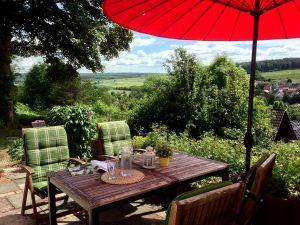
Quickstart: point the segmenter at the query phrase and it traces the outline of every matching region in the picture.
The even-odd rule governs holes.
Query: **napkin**
[[[91,163],[94,168],[94,169],[98,170],[102,170],[107,172],[108,170],[108,163],[104,161],[95,160],[91,160]]]

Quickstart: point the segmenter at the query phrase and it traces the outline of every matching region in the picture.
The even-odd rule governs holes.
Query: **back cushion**
[[[60,126],[56,126],[54,127],[32,128],[26,129],[24,135],[24,140],[26,156],[27,165],[32,167],[35,173],[33,175],[33,183],[35,183],[47,180],[47,172],[61,169],[66,168],[68,163],[69,157],[69,153],[67,137],[66,132],[64,128]]]
[[[110,122],[98,123],[99,139],[103,141],[104,153],[104,154],[111,155],[117,155],[120,149],[125,146],[132,146],[132,143],[130,131],[128,124],[124,121],[112,121],[114,122]]]

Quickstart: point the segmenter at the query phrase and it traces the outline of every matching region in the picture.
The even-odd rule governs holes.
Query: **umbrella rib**
[[[212,4],[209,5],[204,11],[197,19],[198,20],[195,20],[183,34],[180,38],[183,39],[184,37],[195,25],[208,11],[217,1],[213,1]]]
[[[248,4],[248,2],[237,0],[236,3],[237,1],[236,5],[238,8],[240,12],[240,9],[245,9],[247,11],[252,11],[252,8],[250,4]],[[236,2],[235,1],[231,1],[231,3],[232,5],[232,2]]]
[[[223,2],[216,0],[213,1],[216,2],[220,4],[224,5],[237,10],[240,11],[246,12],[247,13],[252,12],[251,6],[249,5],[248,4],[249,8],[241,8],[240,5],[236,4],[230,4],[227,2]]]
[[[164,0],[163,2],[159,2],[159,3],[151,7],[145,11],[143,11],[139,13],[131,18],[128,18],[130,19],[126,21],[126,23],[130,22],[135,19],[145,14],[154,9],[155,9],[168,2],[168,0]]]
[[[130,5],[129,7],[115,13],[110,16],[116,16],[122,13],[127,11],[128,10],[132,9],[140,5],[142,5],[146,2],[148,1],[146,0],[144,0],[134,5]]]
[[[272,1],[265,7],[263,12],[265,12],[275,8],[279,8],[278,7],[291,1],[293,0],[284,0],[279,2],[273,1],[272,3]],[[275,4],[272,4],[273,3]]]
[[[170,26],[166,27],[161,33],[162,34],[172,27],[172,25],[173,27],[175,23],[176,25],[176,21],[177,22],[183,17],[196,7],[198,5],[204,1],[205,0],[201,0],[197,2],[195,3],[197,4],[195,4],[179,17],[174,21],[173,22]]]
[[[230,40],[232,40],[233,35],[235,31],[237,24],[238,23],[241,12],[242,11],[238,11],[237,19],[236,20],[232,31],[230,36]],[[243,0],[242,6],[243,8],[243,6],[246,1],[247,0]]]
[[[280,18],[281,23],[285,36],[285,38],[288,38],[286,32],[285,28],[281,14],[278,7],[277,9],[276,7],[279,16]],[[275,3],[275,0],[274,1]]]
[[[164,16],[175,9],[183,3],[186,1],[184,0],[182,0],[182,1],[174,5],[169,9],[165,11],[161,14],[157,16],[153,19],[148,21],[141,26],[141,28],[142,28],[151,24],[155,22],[160,19],[160,18]]]
[[[218,16],[211,27],[207,33],[204,38],[204,40],[206,40],[208,36],[215,26],[223,14],[225,10],[228,6],[224,6],[223,10],[222,11]]]

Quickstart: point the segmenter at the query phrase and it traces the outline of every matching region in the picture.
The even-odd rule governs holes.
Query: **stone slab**
[[[3,197],[1,198],[0,199],[0,214],[2,214],[3,213],[14,209],[13,205],[9,202],[7,198]]]
[[[1,182],[0,185],[0,194],[8,193],[9,192],[13,192],[21,189],[12,181],[8,181],[10,182]]]
[[[21,192],[16,194],[8,196],[7,197],[7,198],[9,201],[14,207],[15,208],[21,208],[22,204],[23,196],[23,192]],[[30,205],[31,203],[31,197],[28,191],[27,201],[27,205]],[[43,201],[37,196],[35,196],[36,202],[38,202]]]
[[[35,224],[35,222],[32,216],[28,215],[22,216],[20,213],[20,209],[16,209],[6,212],[0,214],[0,225],[31,225]]]

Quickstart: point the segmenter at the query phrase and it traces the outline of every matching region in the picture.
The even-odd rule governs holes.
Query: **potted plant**
[[[173,153],[173,148],[170,144],[166,142],[161,142],[163,143],[158,143],[155,148],[156,154],[159,158],[161,167],[165,167],[169,165],[170,156],[171,157]]]

